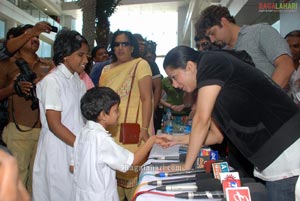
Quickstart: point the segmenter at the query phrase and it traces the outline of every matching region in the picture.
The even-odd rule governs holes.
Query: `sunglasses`
[[[123,47],[127,47],[131,45],[130,44],[129,42],[114,42],[114,47],[119,47],[119,46]]]

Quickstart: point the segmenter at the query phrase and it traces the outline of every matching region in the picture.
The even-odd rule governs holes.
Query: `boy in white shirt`
[[[82,114],[88,121],[76,139],[74,147],[74,160],[75,164],[74,169],[74,178],[73,191],[74,201],[101,201],[99,200],[108,201],[106,200],[118,201],[119,199],[117,191],[116,170],[125,172],[133,165],[139,164],[146,156],[156,141],[156,136],[151,136],[143,146],[138,150],[134,154],[115,143],[111,135],[107,130],[107,127],[116,125],[119,115],[119,111],[118,109],[120,101],[119,95],[111,89],[107,87],[94,87],[86,92],[86,93],[81,100],[81,108]]]

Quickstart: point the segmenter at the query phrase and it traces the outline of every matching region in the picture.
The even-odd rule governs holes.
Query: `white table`
[[[156,157],[169,156],[179,156],[179,145],[178,145],[165,149],[157,145],[154,145],[150,153],[149,158],[146,163],[142,166],[142,170],[140,174],[140,180],[139,184],[140,184],[137,188],[137,192],[145,191],[151,189],[155,188],[155,186],[146,185],[142,185],[145,183],[151,181],[162,180],[167,179],[171,179],[186,177],[188,176],[166,177],[162,178],[156,177],[153,175],[156,173],[162,172],[157,168],[152,168],[154,167],[149,164],[153,163],[162,162],[179,162],[178,160],[170,161],[172,160],[165,161],[167,160],[158,160],[152,159]],[[136,201],[172,201],[176,200],[178,201],[186,200],[177,198],[164,196],[160,195],[149,194],[145,193],[147,194],[142,194],[137,197]],[[153,191],[156,192],[171,194],[175,194],[180,193],[182,192],[176,191],[177,192],[171,191],[173,192],[167,191]],[[195,200],[209,200],[207,199],[192,199]],[[218,201],[222,199],[209,199],[212,200]]]

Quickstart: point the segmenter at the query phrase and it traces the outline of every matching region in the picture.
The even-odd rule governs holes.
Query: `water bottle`
[[[166,114],[165,118],[166,116],[165,122],[164,133],[171,134],[173,133],[173,128],[172,115],[171,111],[168,107]]]
[[[184,129],[184,133],[186,134],[190,134],[191,133],[192,125],[192,118],[188,118],[187,121],[187,122]]]

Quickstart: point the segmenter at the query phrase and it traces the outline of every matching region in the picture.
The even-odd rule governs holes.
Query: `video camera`
[[[38,104],[38,99],[36,95],[36,86],[34,82],[34,81],[37,77],[36,73],[32,72],[28,64],[25,60],[21,59],[19,59],[15,61],[15,62],[18,67],[20,71],[20,75],[17,78],[14,85],[14,88],[18,96],[23,97],[27,100],[31,100],[32,101],[31,108],[33,110],[37,109],[39,105]],[[33,88],[30,88],[30,92],[29,95],[23,93],[21,89],[20,82],[21,81],[26,81],[32,83]]]

